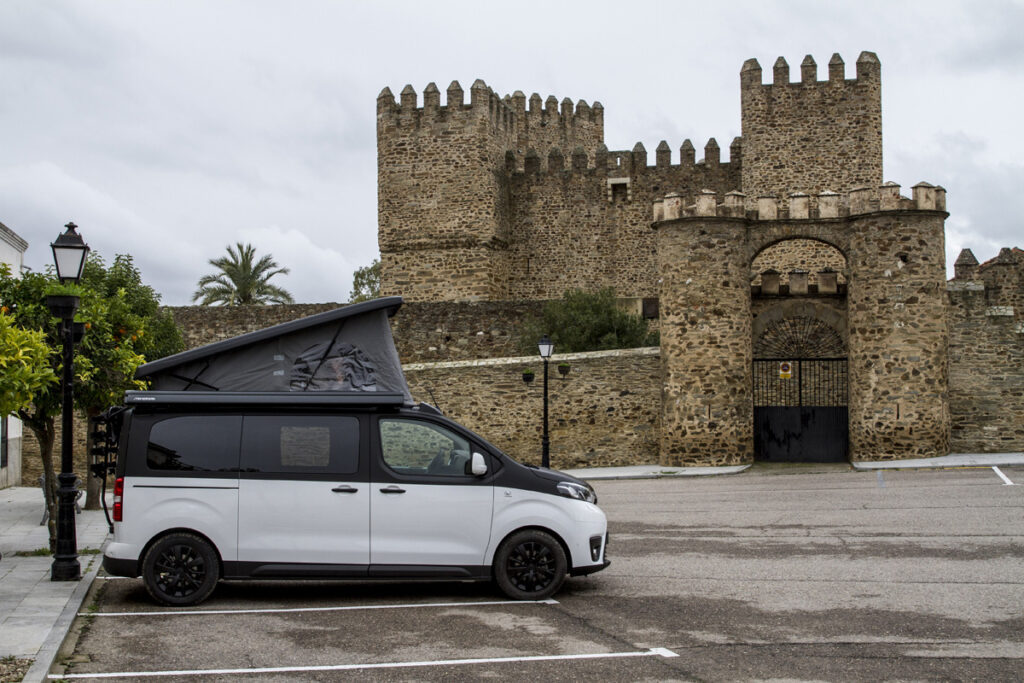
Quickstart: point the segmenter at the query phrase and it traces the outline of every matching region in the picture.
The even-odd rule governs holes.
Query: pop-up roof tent
[[[340,308],[214,343],[150,362],[137,368],[136,378],[151,381],[151,391],[182,392],[375,392],[402,396],[406,405],[413,402],[403,374],[388,320],[402,305],[402,297],[385,297]]]

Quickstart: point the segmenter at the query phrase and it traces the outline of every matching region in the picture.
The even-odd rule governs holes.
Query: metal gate
[[[779,462],[840,462],[848,460],[848,375],[846,358],[822,359],[757,359],[753,361],[753,380],[755,455],[756,459]]]

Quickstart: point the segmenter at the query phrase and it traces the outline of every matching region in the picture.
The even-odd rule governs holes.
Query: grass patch
[[[13,555],[20,557],[27,557],[50,556],[52,554],[49,548],[44,547],[32,550],[22,551],[16,551]],[[77,554],[80,556],[85,555],[98,555],[102,553],[102,550],[97,548],[82,548],[77,550]]]

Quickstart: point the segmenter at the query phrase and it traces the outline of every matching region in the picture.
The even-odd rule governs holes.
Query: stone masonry
[[[473,84],[469,106],[457,81],[450,84],[445,106],[434,83],[424,90],[422,108],[411,85],[404,88],[398,102],[386,87],[377,100],[379,227],[383,292],[415,301],[541,300],[559,298],[567,289],[613,287],[624,297],[656,297],[657,290],[656,256],[648,219],[650,202],[672,191],[689,196],[702,190],[745,192],[750,209],[761,195],[775,196],[784,209],[790,193],[847,192],[862,185],[877,187],[882,180],[880,65],[874,53],[863,52],[858,59],[855,79],[846,79],[843,60],[834,54],[828,68],[828,80],[818,82],[815,61],[808,55],[801,67],[801,82],[791,83],[784,59],[775,64],[773,84],[763,84],[757,60],[747,60],[741,73],[742,138],[732,140],[726,162],[716,139],[708,140],[699,162],[690,139],[683,142],[674,165],[670,145],[662,140],[652,158],[639,142],[631,150],[609,151],[603,141],[604,107],[534,95],[527,101],[521,91],[501,98],[480,79]]]
[[[663,382],[661,454],[663,464],[737,463],[753,459],[751,345],[753,339],[749,265],[760,251],[784,239],[810,239],[829,244],[845,255],[849,276],[848,323],[850,455],[852,459],[893,459],[947,454],[950,430],[944,276],[945,191],[924,183],[916,185],[911,200],[901,196],[897,185],[889,183],[876,190],[857,190],[841,199],[832,193],[821,198],[813,212],[807,202],[791,203],[789,210],[780,210],[774,199],[761,198],[755,210],[747,212],[743,195],[730,193],[721,204],[712,192],[698,194],[691,205],[675,192],[653,206],[662,284],[660,293]]]

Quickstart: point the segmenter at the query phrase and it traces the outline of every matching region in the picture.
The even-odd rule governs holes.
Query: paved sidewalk
[[[24,681],[43,680],[100,566],[102,556],[98,553],[107,538],[107,525],[103,511],[83,511],[76,516],[77,540],[83,577],[80,581],[50,582],[51,556],[18,556],[18,552],[29,553],[49,546],[47,526],[40,526],[43,510],[43,499],[39,487],[13,487],[0,490],[0,636],[0,657],[9,656],[36,660]]]

